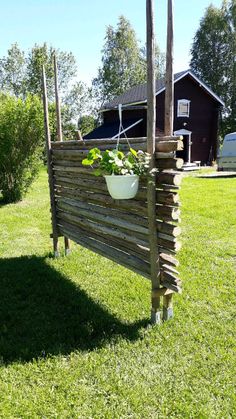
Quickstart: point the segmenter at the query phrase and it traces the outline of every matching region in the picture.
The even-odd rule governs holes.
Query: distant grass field
[[[174,298],[174,319],[159,326],[149,327],[150,305],[150,283],[141,277],[81,247],[74,245],[72,255],[55,260],[51,256],[49,199],[46,172],[42,170],[31,191],[22,203],[0,207],[0,418],[187,418],[236,418],[236,357],[235,318],[236,296],[235,290],[236,268],[236,179],[200,179],[189,176],[184,179],[181,192],[182,206],[182,249],[179,254],[181,275],[184,285],[183,294]]]

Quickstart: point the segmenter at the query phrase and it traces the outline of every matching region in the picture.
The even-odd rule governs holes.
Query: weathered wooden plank
[[[72,215],[79,217],[87,217],[84,219],[93,220],[99,222],[102,224],[106,224],[111,225],[117,228],[121,228],[123,230],[127,230],[134,233],[139,233],[144,236],[144,237],[148,235],[148,228],[138,224],[134,224],[134,223],[124,219],[120,219],[119,216],[113,216],[110,214],[93,211],[86,209],[85,210],[81,209],[77,210],[67,204],[62,202],[58,202],[57,207],[60,210]]]
[[[97,226],[97,223],[101,224],[101,229],[103,225],[104,225],[110,228],[114,228],[121,234],[127,234],[132,237],[132,241],[136,242],[136,241],[143,245],[144,247],[148,247],[148,242],[144,245],[143,241],[144,239],[148,240],[148,228],[140,225],[135,224],[126,220],[119,219],[118,217],[113,217],[109,214],[103,214],[92,211],[84,210],[72,207],[69,205],[64,203],[58,202],[57,205],[58,210],[57,213],[58,217],[62,216],[63,213],[67,220],[71,219],[76,221],[82,226],[83,222],[85,225],[89,220],[93,222],[89,226]],[[176,237],[171,234],[174,229],[168,233],[165,233],[158,231],[158,225],[163,223],[157,223],[157,231],[158,243],[162,244],[164,240],[165,243],[170,242],[168,247],[175,250],[178,243]],[[130,238],[128,241],[131,242]]]
[[[78,161],[82,162],[82,161],[87,155],[89,151],[90,150],[76,150],[78,149],[70,150],[58,149],[54,149],[52,154],[53,160],[54,161],[61,160],[70,161]],[[169,152],[156,152],[154,156],[158,159],[175,158],[175,153],[176,152],[173,151]],[[122,147],[119,148],[122,150]]]
[[[53,168],[53,170],[61,173],[65,172],[77,174],[85,174],[86,176],[90,176],[94,177],[94,171],[92,168],[88,167],[69,167],[61,166],[57,164],[56,166],[54,163]]]
[[[168,246],[166,248],[163,244],[162,247],[160,244],[159,246],[159,254],[165,253],[164,254],[174,257],[173,258],[177,257],[176,256],[176,251],[174,250],[169,249]]]
[[[76,174],[68,172],[64,172],[54,171],[54,178],[57,183],[61,181],[70,184],[78,185],[82,188],[86,188],[89,186],[90,190],[96,189],[94,188],[104,190],[106,186],[105,178],[101,176],[98,177],[94,176],[88,176],[85,174],[74,175]],[[175,193],[175,191],[179,190],[179,187],[175,185],[170,185],[158,183],[156,188],[158,191],[163,190],[167,194],[168,192]],[[144,197],[147,190],[147,179],[141,177],[139,184],[139,193]],[[160,199],[165,194],[158,194]]]
[[[55,190],[55,197],[70,198],[74,199],[78,198],[83,200],[89,203],[99,204],[105,207],[109,207],[121,209],[126,209],[139,215],[147,216],[147,209],[143,202],[139,201],[135,201],[134,199],[130,200],[113,200],[110,196],[103,194],[91,193],[85,192],[81,190],[71,190],[67,188],[62,188]]]
[[[159,248],[162,247],[163,247],[169,251],[178,252],[181,248],[181,242],[177,241],[177,240],[172,242],[172,241],[167,240],[159,238],[158,239],[158,244]]]
[[[89,236],[86,230],[74,226],[68,223],[60,223],[59,226],[61,233],[72,239],[83,246],[110,259],[135,272],[140,274],[150,280],[150,267],[149,263],[142,260],[139,256],[124,248],[120,250],[117,246],[117,243],[113,241],[110,237],[106,238],[107,237],[100,236],[92,232]],[[168,281],[168,275],[163,271],[161,282],[164,281],[167,287],[174,289],[175,292],[179,292],[180,289],[179,284],[180,281],[176,278],[175,282],[172,276],[170,284]]]
[[[181,228],[179,226],[166,222],[157,222],[157,227],[158,231],[162,233],[171,235],[172,236],[176,237],[180,236],[181,232]]]
[[[60,149],[53,149],[52,155],[54,160],[61,159],[61,160],[65,159],[77,160],[81,160],[86,157],[89,151],[90,150],[86,149],[79,150],[75,148],[76,149],[65,149],[61,147]]]
[[[86,191],[89,193],[93,192],[100,193],[100,192],[104,195],[110,196],[106,185],[105,180],[100,182],[95,182],[91,180],[80,181],[80,179],[64,179],[58,176],[54,176],[54,182],[56,190],[60,190],[60,188],[68,188],[72,190],[78,190]],[[174,191],[169,192],[157,190],[156,193],[156,200],[158,204],[163,204],[175,206],[180,206],[179,197]],[[142,201],[147,202],[147,188],[140,188],[135,198],[136,201]]]
[[[181,284],[181,280],[174,274],[165,270],[162,270],[161,272],[161,276],[162,282],[164,282],[166,283],[180,286]]]
[[[99,144],[106,144],[104,145],[110,144],[116,146],[117,142],[117,139],[106,138],[102,138],[100,139],[95,139],[83,140],[83,143],[81,142],[80,146],[84,147],[85,146],[90,145],[94,147],[99,147]],[[157,143],[164,142],[168,143],[172,141],[177,142],[182,140],[182,136],[162,136],[158,137],[155,137],[155,142]],[[52,147],[55,148],[65,147],[69,148],[78,146],[78,141],[76,140],[71,140],[69,141],[65,141],[62,146],[62,144],[58,141],[52,142]],[[134,144],[143,143],[147,144],[147,137],[136,137],[134,138],[128,138],[130,145]],[[122,144],[127,145],[127,140],[126,138],[122,138],[119,140],[119,144],[124,145]]]
[[[178,271],[172,266],[166,263],[163,263],[162,266],[162,270],[165,271],[166,271],[175,275],[178,275],[179,277],[179,271]]]
[[[175,152],[183,149],[183,141],[177,140],[171,140],[169,141],[156,141],[156,151],[165,153],[166,152]],[[87,139],[86,144],[80,142],[73,145],[67,144],[67,141],[63,143],[63,146],[57,145],[53,149],[53,151],[58,150],[66,150],[71,151],[75,150],[87,152],[95,146],[88,141]],[[138,151],[139,150],[146,152],[147,150],[147,143],[143,142],[133,143],[132,139],[128,141],[130,141],[132,148]],[[96,146],[102,151],[109,149],[113,149],[115,146],[115,144],[103,143],[105,142],[101,142]],[[128,151],[129,149],[127,142],[124,144],[120,143],[119,149],[123,151]]]
[[[100,187],[99,185],[106,185],[104,177],[97,177],[92,175],[82,174],[77,175],[75,173],[55,171],[53,177],[58,182],[60,181],[81,186],[81,188],[87,188],[87,185],[90,185],[98,190]],[[175,185],[160,183],[156,183],[156,187],[157,191],[174,192],[179,191],[180,187]],[[147,186],[147,179],[141,177],[139,181],[139,187],[141,191],[144,191]]]
[[[157,173],[157,184],[166,184],[171,185],[180,186],[182,180],[182,176],[180,173],[172,171],[163,171],[165,172]]]
[[[79,200],[63,199],[63,198],[58,201],[57,206],[58,208],[65,209],[72,213],[77,214],[87,215],[88,218],[95,218],[101,214],[105,218],[106,216],[111,218],[113,220],[117,218],[122,222],[123,220],[133,224],[134,226],[134,230],[141,232],[140,228],[147,228],[147,218],[132,213],[125,210],[109,208],[94,204],[90,204]],[[162,233],[177,237],[180,235],[181,231],[180,227],[170,223],[165,222],[157,221],[157,230]]]
[[[143,226],[147,228],[148,224],[147,222],[147,218],[136,214],[125,209],[119,208],[120,209],[108,207],[93,203],[88,203],[83,201],[79,199],[74,200],[69,198],[60,198],[57,204],[60,208],[61,203],[63,206],[64,204],[73,211],[78,212],[81,210],[88,214],[92,213],[95,214],[99,214],[106,215],[119,218],[119,219],[128,221],[139,226]],[[89,214],[88,217],[89,219]]]
[[[138,214],[147,217],[147,210],[145,202],[133,200],[113,200],[108,194],[104,193],[91,193],[87,191],[71,189],[62,187],[59,188],[55,189],[55,196],[63,198],[82,199],[86,202],[90,202],[95,204],[99,204],[106,207],[116,208],[130,211]],[[177,221],[180,217],[180,211],[178,207],[169,206],[165,205],[156,205],[156,219],[163,221]]]
[[[106,243],[102,239],[99,235],[91,234],[91,237],[87,235],[86,230],[74,226],[69,223],[63,222],[59,224],[61,232],[69,237],[79,244],[81,244],[90,249],[95,251],[100,254],[128,268],[129,269],[141,272],[144,276],[148,278],[150,274],[149,273],[150,268],[148,263],[137,257],[116,248],[108,243],[111,243],[108,236]]]
[[[179,196],[176,192],[162,191],[156,189],[156,202],[162,204],[177,206],[180,204],[180,200]],[[137,200],[147,200],[147,190],[146,188],[142,188],[140,187],[137,194],[135,198]]]
[[[176,293],[177,293],[181,294],[182,292],[182,290],[180,286],[176,285],[170,284],[167,282],[162,282],[162,286],[172,290]]]
[[[156,186],[157,190],[163,191],[174,192],[172,191],[177,191],[181,188],[179,186],[173,185],[164,184],[156,183]]]
[[[111,245],[126,252],[127,253],[131,253],[140,257],[145,261],[149,263],[149,248],[141,245],[137,242],[138,243],[134,243],[126,242],[116,237],[109,237],[109,244],[114,243]],[[100,240],[102,240],[102,239],[106,242],[108,241],[108,237],[105,233],[104,235],[100,233],[99,234]],[[91,230],[86,230],[86,236],[89,235],[94,235],[92,236],[98,235],[94,232],[89,231]]]
[[[158,255],[160,256],[160,260],[162,264],[166,264],[176,267],[179,265],[179,261],[172,255],[162,252]]]
[[[177,208],[171,206],[163,205],[157,205],[156,208],[156,215],[157,219],[165,221],[178,221],[180,217],[180,210],[177,206]]]
[[[97,193],[101,193],[106,195],[109,196],[109,195],[105,181],[100,183],[91,181],[82,183],[79,179],[63,179],[59,177],[54,177],[54,181],[55,187],[56,189],[60,190],[61,187],[66,188],[68,188],[72,190],[78,190],[87,191],[90,193],[96,192]]]
[[[54,179],[59,179],[64,178],[64,182],[65,181],[72,183],[74,182],[77,183],[81,181],[81,183],[85,183],[87,180],[92,183],[96,183],[96,184],[100,183],[104,184],[105,183],[105,179],[99,177],[95,177],[94,174],[75,174],[77,173],[66,171],[68,172],[60,171],[54,171],[53,175],[54,177]]]
[[[64,212],[61,210],[57,210],[57,220],[63,220],[67,222],[93,232],[111,237],[115,237],[125,241],[129,243],[138,243],[144,247],[148,247],[148,240],[145,235],[142,240],[137,238],[133,231],[133,235],[131,231],[129,233],[117,228],[106,225],[101,224],[94,221],[88,221],[85,217],[81,217]],[[170,243],[170,247],[174,247],[172,243]]]
[[[156,167],[159,169],[181,169],[183,165],[183,160],[178,158],[176,159],[158,159],[157,157],[156,162]]]

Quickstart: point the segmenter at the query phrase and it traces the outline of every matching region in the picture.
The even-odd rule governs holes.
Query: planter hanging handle
[[[123,127],[122,118],[122,104],[120,104],[118,105],[119,119],[119,131],[117,139],[116,150],[118,150],[119,146],[120,137],[122,130],[124,134],[128,144],[129,148],[131,148],[128,138]]]

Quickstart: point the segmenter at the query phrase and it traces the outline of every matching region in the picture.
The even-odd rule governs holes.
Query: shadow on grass
[[[1,195],[1,192],[0,195],[0,208],[6,205],[6,204],[3,199]]]
[[[0,208],[5,207],[8,205],[13,204],[15,203],[13,202],[14,203],[8,202],[5,200],[3,198],[0,192]]]
[[[130,325],[124,324],[77,287],[64,276],[48,265],[42,257],[21,257],[20,258],[0,259],[0,294],[1,298],[0,309],[0,355],[2,362],[9,363],[16,361],[29,361],[35,358],[59,354],[68,354],[74,350],[91,350],[104,345],[116,336],[120,335],[130,340],[136,340],[139,336],[139,329],[147,323],[147,319]]]

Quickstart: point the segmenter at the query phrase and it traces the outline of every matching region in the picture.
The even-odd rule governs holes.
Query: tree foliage
[[[105,42],[102,52],[102,65],[99,69],[97,78],[93,79],[93,86],[99,96],[101,101],[104,102],[109,100],[121,94],[130,88],[146,81],[146,64],[145,47],[140,47],[139,41],[137,39],[136,34],[129,21],[124,16],[120,16],[117,27],[108,26],[106,31]],[[163,57],[157,47],[156,52],[159,75],[162,71],[161,64],[163,64]]]
[[[0,187],[3,198],[5,202],[15,202],[21,199],[27,191],[35,177],[38,171],[42,153],[44,133],[43,122],[43,113],[41,101],[37,96],[27,96],[25,100],[20,99],[8,94],[1,94],[0,99],[0,153],[1,157],[0,162]]]
[[[94,130],[97,127],[98,123],[97,119],[92,115],[84,115],[79,119],[78,123],[78,127],[81,132],[82,136],[83,136]]]
[[[33,48],[26,54],[20,50],[17,44],[13,44],[7,53],[6,57],[0,58],[0,88],[3,92],[12,94],[20,98],[25,98],[27,94],[42,95],[42,65],[44,65],[46,74],[48,95],[50,103],[55,100],[54,93],[54,77],[53,56],[55,53],[57,57],[58,73],[58,81],[63,110],[63,123],[66,128],[67,122],[80,117],[91,109],[89,103],[91,95],[89,88],[77,79],[77,67],[75,58],[72,53],[68,53],[44,44],[40,45],[35,44]]]
[[[14,43],[8,51],[7,56],[0,59],[0,86],[1,90],[9,91],[19,97],[25,90],[25,73],[26,65],[25,56],[24,52],[19,49],[17,43]]]
[[[51,46],[49,48],[45,42],[42,46],[36,45],[32,48],[27,58],[26,75],[27,91],[33,94],[41,94],[42,65],[46,66],[45,67],[45,71],[47,80],[48,95],[51,100],[54,96],[54,77],[53,56],[55,53],[57,57],[58,67],[58,80],[59,88],[62,94],[68,91],[68,86],[71,81],[76,77],[77,73],[76,62],[75,58],[72,53],[63,52],[58,49],[56,50]]]
[[[223,132],[236,130],[236,62],[235,58],[236,54],[236,0],[224,0],[220,9],[211,5],[207,8],[205,14],[200,23],[200,26],[195,35],[192,46],[191,51],[192,56],[190,65],[194,72],[211,87],[213,91],[219,95],[225,103],[226,107],[224,114]]]

